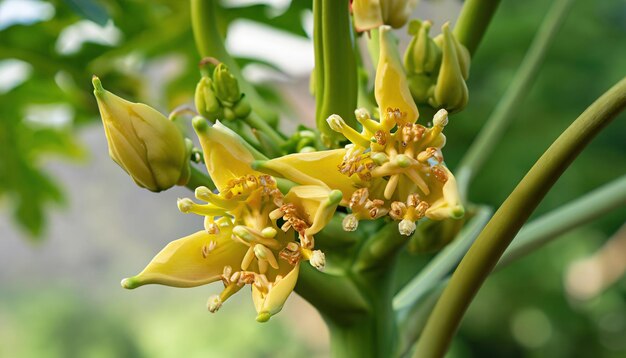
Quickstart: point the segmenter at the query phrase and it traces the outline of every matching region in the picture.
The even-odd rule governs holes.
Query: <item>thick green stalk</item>
[[[504,254],[498,263],[496,269],[524,256],[573,229],[588,223],[615,209],[626,206],[626,175],[592,192],[533,221],[524,226]]]
[[[478,209],[476,216],[464,227],[455,240],[451,243],[432,259],[424,269],[400,290],[395,296],[393,302],[394,308],[399,316],[402,316],[435,287],[453,270],[483,229],[493,213],[493,209],[489,207],[483,206]]]
[[[443,357],[456,330],[468,306],[482,284],[492,270],[507,247],[536,207],[559,177],[597,133],[605,127],[626,105],[626,77],[598,99],[569,126],[538,160],[497,211],[459,265],[430,316],[416,347],[415,357],[425,358]]]
[[[356,121],[354,113],[357,103],[358,91],[354,36],[349,11],[349,0],[319,0],[314,2],[314,21],[319,28],[314,32],[314,44],[316,64],[315,83],[315,96],[321,96],[321,102],[316,101],[316,124],[322,135],[325,145],[331,146],[342,139],[341,135],[333,131],[325,121],[332,114],[339,114],[349,126],[356,127]],[[321,57],[322,63],[318,62]]]
[[[549,48],[573,0],[556,0],[546,16],[522,62],[511,84],[495,108],[482,130],[474,141],[462,160],[457,171],[457,180],[459,184],[461,196],[465,199],[469,185],[472,179],[481,169],[503,136],[514,117],[514,113],[529,92]],[[487,1],[473,1],[478,3]]]
[[[242,92],[246,94],[246,98],[250,103],[252,108],[259,116],[272,125],[276,125],[278,118],[277,113],[265,102],[252,85],[247,82],[243,77],[237,63],[230,55],[225,48],[223,40],[217,27],[215,4],[216,0],[191,0],[191,15],[192,27],[197,49],[202,57],[213,57],[226,64],[231,72],[237,79]]]
[[[359,358],[393,357],[397,347],[397,328],[391,304],[394,260],[392,259],[384,266],[366,273],[351,274],[350,279],[357,284],[369,304],[369,311],[353,313],[340,311],[329,312],[322,312],[331,333],[331,352],[333,357],[342,358],[361,357]],[[350,314],[350,321],[341,319],[346,313]]]
[[[487,29],[496,10],[501,0],[466,0],[464,4],[461,12],[454,27],[454,34],[461,44],[462,44],[469,50],[470,54],[474,54]]]
[[[262,132],[270,138],[273,142],[273,144],[281,148],[286,142],[284,138],[281,133],[276,130],[265,121],[256,114],[256,112],[252,112],[245,120],[248,125],[253,128]]]
[[[189,189],[194,192],[196,188],[200,186],[205,186],[214,191],[215,186],[210,177],[192,165],[190,165],[190,176],[189,181],[184,185]]]

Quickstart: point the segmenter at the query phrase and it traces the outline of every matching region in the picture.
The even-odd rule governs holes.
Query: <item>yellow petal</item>
[[[256,286],[252,285],[252,291],[253,301],[258,315],[256,319],[260,322],[266,322],[273,315],[280,312],[285,302],[295,287],[299,272],[299,263],[294,266],[292,270],[269,290],[266,294],[260,291]]]
[[[231,239],[230,231],[225,230],[219,235],[212,235],[202,231],[169,243],[162,251],[158,253],[143,271],[136,276],[122,280],[122,287],[132,289],[147,284],[160,284],[177,287],[192,287],[205,284],[219,280],[225,266],[238,267],[246,251],[246,246]]]
[[[384,115],[388,109],[394,110],[397,109],[404,114],[403,122],[408,123],[414,123],[417,119],[419,115],[417,108],[412,98],[409,88],[408,83],[395,41],[393,37],[391,28],[387,26],[380,26],[380,56],[376,73],[375,84],[375,96],[381,112],[381,121],[388,130],[392,128],[395,123],[387,123],[383,122]]]
[[[247,145],[241,137],[223,125],[218,121],[212,127],[203,117],[196,117],[193,121],[194,127],[199,138],[204,153],[204,157],[208,172],[217,187],[220,191],[233,179],[252,174],[257,175],[261,174],[250,167],[251,163],[256,159],[267,159]]]
[[[352,194],[357,188],[362,186],[360,179],[355,175],[349,177],[341,173],[338,168],[343,161],[343,158],[346,153],[346,148],[332,150],[303,153],[297,153],[284,156],[267,161],[259,162],[255,162],[254,166],[258,169],[272,175],[280,176],[302,185],[311,185],[340,190],[343,194],[343,198],[348,200]]]
[[[332,218],[335,211],[342,198],[342,193],[338,190],[331,190],[325,187],[308,185],[292,187],[285,197],[285,202],[294,204],[298,210],[306,216],[304,219],[311,225],[306,231],[306,235],[313,235],[322,230]]]
[[[441,220],[449,218],[460,219],[464,214],[464,209],[461,202],[455,177],[454,177],[447,167],[442,166],[447,175],[447,180],[443,185],[439,185],[433,189],[431,193],[425,200],[431,204],[425,215],[426,217],[432,220]]]
[[[381,10],[380,0],[354,0],[352,4],[352,9],[354,20],[354,24],[357,31],[365,31],[376,28],[383,25],[382,8]]]

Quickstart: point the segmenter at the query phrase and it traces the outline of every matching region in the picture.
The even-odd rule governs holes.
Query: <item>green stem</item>
[[[276,124],[278,119],[277,113],[268,105],[258,93],[253,86],[244,79],[237,63],[230,55],[225,48],[222,38],[217,27],[216,15],[215,0],[191,0],[191,14],[192,28],[196,44],[198,51],[202,57],[213,57],[226,64],[231,72],[237,79],[242,92],[245,93],[247,100],[249,100],[252,108],[259,116],[272,125]]]
[[[569,126],[539,159],[505,201],[481,233],[453,274],[451,280],[430,316],[423,333],[416,346],[415,357],[429,358],[434,357],[443,357],[466,309],[482,284],[492,270],[507,247],[533,211],[559,177],[597,133],[601,131],[626,105],[626,77],[598,99]]]
[[[184,186],[194,192],[196,188],[200,186],[205,186],[214,191],[215,186],[209,176],[205,174],[194,166],[190,164],[190,177],[189,181]]]
[[[391,304],[394,260],[390,260],[385,267],[381,267],[377,270],[371,271],[365,274],[353,274],[350,279],[357,284],[369,304],[369,309],[365,312],[359,312],[350,316],[350,320],[338,320],[337,317],[342,317],[342,312],[323,313],[331,334],[331,352],[333,357],[340,358],[360,357],[364,358],[373,357],[393,357],[396,350],[397,328]]]
[[[555,239],[561,235],[575,228],[586,224],[613,210],[626,205],[626,175],[596,190],[529,223],[523,227],[497,264],[496,269],[506,265],[524,256]]]
[[[475,217],[465,226],[456,239],[431,260],[426,267],[397,293],[394,298],[393,303],[394,308],[399,316],[403,316],[412,307],[427,293],[433,288],[454,269],[491,217],[493,210],[488,207],[484,206],[479,208]]]
[[[358,91],[354,36],[349,11],[349,0],[322,0],[314,2],[314,20],[318,25],[321,15],[321,22],[320,31],[314,32],[314,42],[316,61],[322,59],[322,67],[316,62],[316,81],[315,86],[316,96],[322,95],[322,100],[316,108],[316,124],[323,137],[324,144],[328,146],[334,145],[343,138],[328,126],[326,119],[332,114],[338,114],[352,127],[356,127],[356,120],[353,114],[357,104]],[[317,91],[322,88],[321,92]],[[319,76],[323,76],[322,80]]]
[[[559,0],[555,1],[536,34],[531,45],[524,58],[511,84],[495,108],[482,130],[474,141],[461,162],[457,171],[457,179],[461,196],[466,199],[467,190],[474,175],[479,172],[501,139],[514,117],[515,111],[529,92],[549,48],[573,0]],[[472,1],[480,3],[486,1]]]
[[[249,126],[263,132],[265,134],[272,140],[275,145],[279,147],[283,146],[286,142],[283,136],[276,130],[254,112],[252,112],[245,120]]]
[[[466,0],[464,4],[461,12],[454,28],[454,34],[461,44],[462,44],[469,50],[470,54],[474,54],[487,29],[496,10],[501,0]]]

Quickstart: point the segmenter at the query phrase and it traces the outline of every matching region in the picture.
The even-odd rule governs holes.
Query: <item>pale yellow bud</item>
[[[110,157],[127,172],[139,186],[157,192],[167,189],[177,184],[182,185],[186,183],[189,177],[188,150],[184,137],[177,127],[161,113],[144,104],[129,102],[107,91],[103,88],[99,79],[94,76],[92,80],[95,94],[102,119],[109,148]]]

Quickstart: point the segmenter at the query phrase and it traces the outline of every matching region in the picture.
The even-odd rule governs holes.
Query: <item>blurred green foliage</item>
[[[133,0],[53,0],[36,2],[52,4],[54,16],[40,21],[13,24],[0,29],[0,64],[17,60],[27,64],[30,72],[26,80],[0,95],[0,153],[9,153],[0,157],[0,198],[7,200],[16,220],[31,238],[40,238],[45,226],[46,209],[49,203],[63,203],[63,186],[47,174],[42,163],[52,153],[72,160],[86,157],[73,134],[83,125],[97,121],[97,107],[92,95],[91,76],[96,73],[109,90],[126,98],[149,102],[165,112],[190,101],[199,76],[197,64],[200,59],[196,51],[190,26],[188,1],[174,0],[144,1]],[[311,7],[311,1],[295,1],[280,13],[268,4],[258,4],[220,7],[219,26],[224,32],[234,19],[244,19],[271,26],[305,38],[302,18],[303,12]],[[63,50],[63,36],[73,27],[84,24],[85,18],[101,26],[114,26],[122,36],[116,45],[86,41],[75,50]],[[164,93],[149,94],[154,78],[153,67],[166,57],[176,57],[182,65],[165,83]],[[69,119],[58,125],[45,112],[53,107],[44,108],[35,122],[28,119],[29,110],[42,105],[63,105],[69,112]],[[251,58],[242,58],[238,61],[243,65],[254,63],[271,66],[268,62]],[[259,91],[269,95],[270,100],[279,100],[266,85]],[[72,30],[86,31],[84,27]]]

